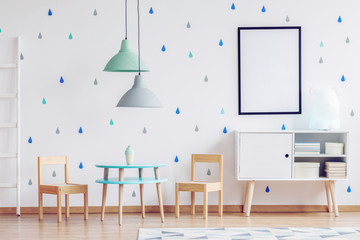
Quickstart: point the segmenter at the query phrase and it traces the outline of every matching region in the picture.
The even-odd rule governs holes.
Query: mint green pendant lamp
[[[139,70],[138,56],[132,51],[130,42],[127,39],[127,0],[125,0],[125,38],[126,39],[122,40],[120,51],[117,54],[112,57],[105,67],[103,71],[110,72],[138,72]],[[148,72],[149,70],[144,62],[140,59],[141,63],[141,67],[140,72]]]

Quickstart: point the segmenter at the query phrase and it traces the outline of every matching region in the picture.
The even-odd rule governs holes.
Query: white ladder
[[[15,73],[16,83],[16,93],[0,93],[0,100],[9,99],[15,99],[16,103],[16,115],[17,121],[14,123],[0,123],[0,128],[16,128],[17,130],[16,149],[16,153],[0,153],[0,158],[12,158],[16,159],[16,183],[0,183],[0,188],[16,188],[16,214],[20,217],[20,53],[21,55],[20,48],[20,37],[18,37],[15,39],[16,41],[17,48],[16,53],[16,62],[12,63],[0,64],[0,70],[9,69],[13,69],[17,72]],[[5,171],[3,168],[0,172]]]

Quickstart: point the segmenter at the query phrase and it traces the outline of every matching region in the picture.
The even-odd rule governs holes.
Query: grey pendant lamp
[[[138,56],[132,51],[130,43],[127,39],[127,0],[125,0],[125,38],[126,39],[122,40],[120,51],[117,54],[112,57],[105,67],[103,71],[110,72],[135,72],[139,71],[138,60]],[[146,65],[141,59],[141,67],[140,71],[143,72],[148,72],[149,70]]]
[[[153,92],[148,89],[145,83],[145,79],[141,76],[140,71],[142,65],[140,57],[140,13],[139,9],[140,7],[139,0],[137,0],[138,27],[138,75],[135,76],[134,84],[131,89],[126,92],[122,97],[118,103],[116,107],[128,107],[151,108],[161,108],[162,106],[159,100]]]

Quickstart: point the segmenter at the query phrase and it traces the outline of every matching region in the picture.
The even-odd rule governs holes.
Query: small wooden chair
[[[61,223],[61,195],[64,194],[65,196],[65,200],[66,218],[70,217],[69,194],[84,193],[84,219],[87,220],[88,218],[88,186],[86,185],[69,183],[68,156],[53,156],[51,157],[38,157],[38,182],[39,204],[39,220],[43,220],[43,193],[48,194],[57,194],[57,221]],[[54,184],[48,185],[42,184],[42,165],[62,165],[63,163],[65,166],[65,183],[59,184]]]
[[[179,217],[180,212],[179,199],[179,191],[187,191],[191,192],[191,214],[194,215],[195,213],[195,192],[204,192],[203,212],[203,216],[206,220],[208,213],[208,192],[219,191],[219,207],[218,211],[220,216],[224,215],[223,214],[223,155],[196,154],[192,154],[191,169],[191,182],[180,182],[175,184],[175,202],[176,200],[175,213],[176,217]],[[211,182],[195,181],[195,165],[197,162],[208,163],[219,163],[219,182]]]

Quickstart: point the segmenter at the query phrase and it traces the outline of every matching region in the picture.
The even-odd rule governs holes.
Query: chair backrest
[[[208,163],[218,163],[219,165],[219,182],[223,182],[223,155],[207,154],[192,154],[191,171],[191,181],[195,181],[195,166],[197,162]]]
[[[45,157],[38,157],[38,184],[41,185],[42,183],[42,165],[65,165],[65,183],[69,183],[68,161],[68,157],[66,156],[49,156]]]

